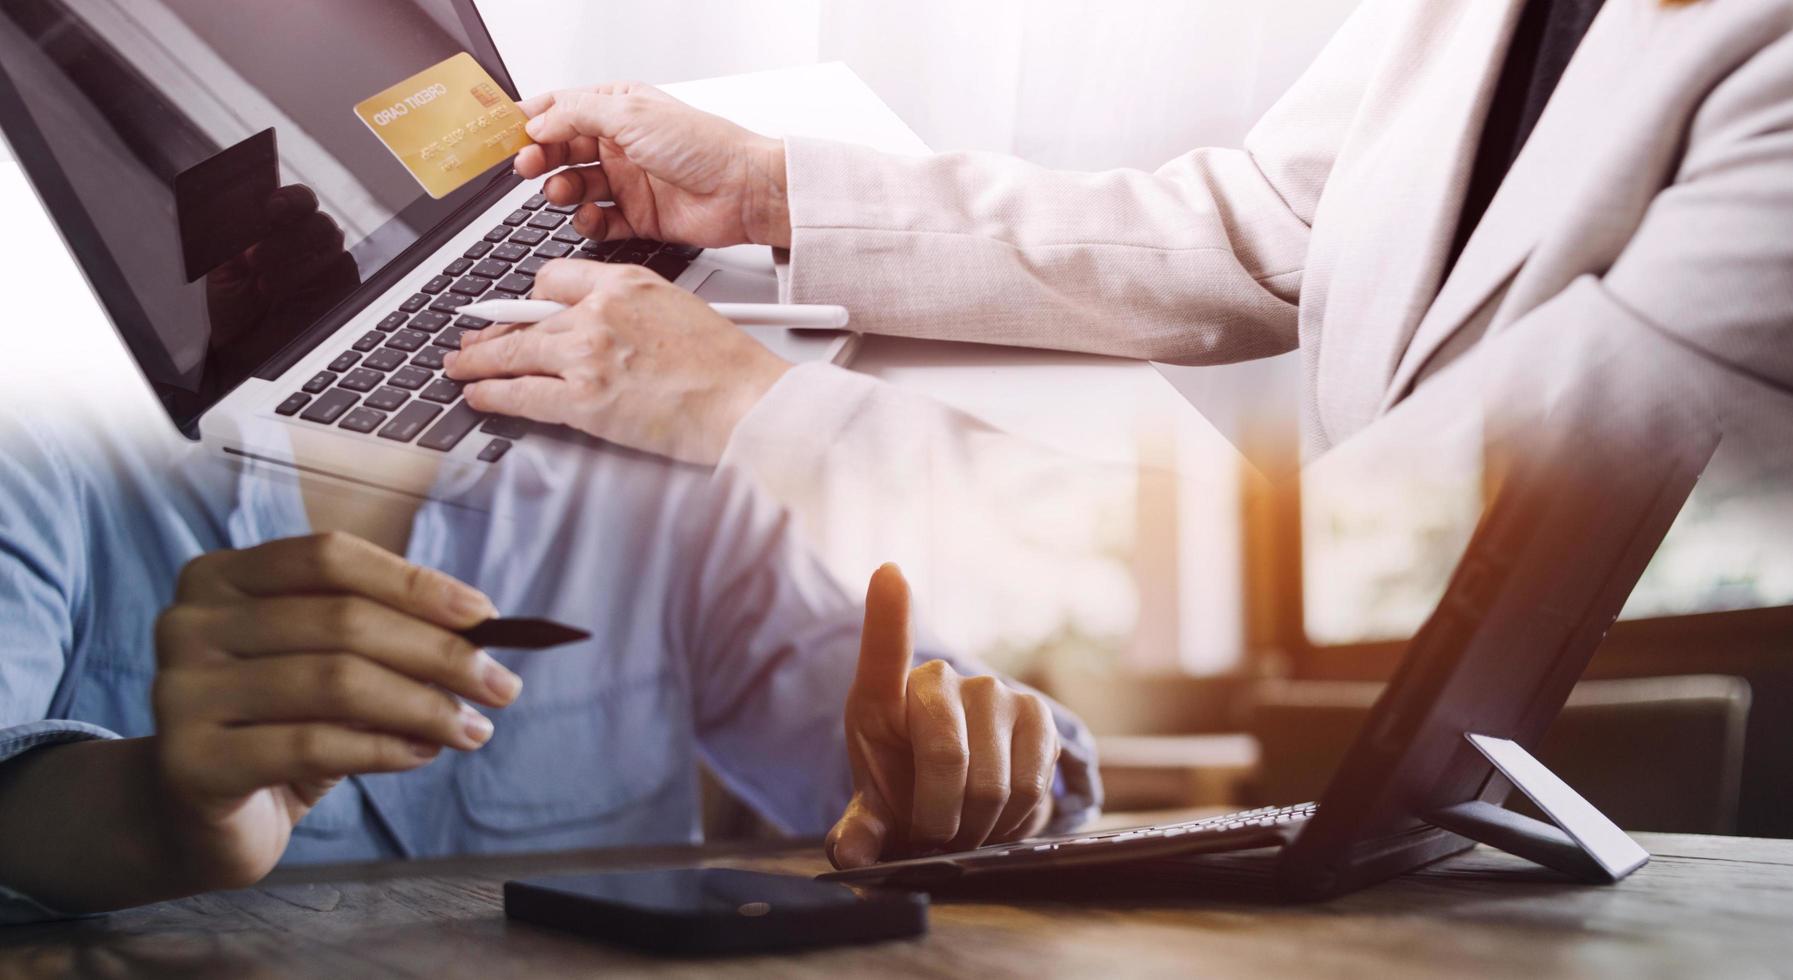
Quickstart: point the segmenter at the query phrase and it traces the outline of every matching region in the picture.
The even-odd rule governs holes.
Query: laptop
[[[1402,661],[1320,799],[1181,822],[1029,840],[824,874],[831,881],[948,889],[969,878],[1004,887],[1003,877],[1142,865],[1153,870],[1198,856],[1268,849],[1276,891],[1289,900],[1324,899],[1362,888],[1485,842],[1589,882],[1616,882],[1649,859],[1645,851],[1529,754],[1558,713],[1687,498],[1718,443],[1717,429],[1638,418],[1635,429],[1622,433],[1590,411],[1587,424],[1554,423],[1526,429],[1528,446],[1510,462],[1436,608],[1405,650]],[[1500,806],[1516,787],[1549,818],[1541,821]]]
[[[570,208],[551,205],[502,163],[439,200],[430,196],[356,115],[356,104],[433,65],[466,51],[514,98],[518,94],[472,0],[407,0],[330,6],[210,3],[205,0],[0,0],[0,128],[141,371],[177,428],[224,456],[416,495],[458,496],[510,459],[529,454],[548,473],[559,453],[588,451],[594,439],[475,412],[441,371],[442,355],[488,323],[457,312],[473,300],[527,296],[541,264],[559,258],[641,265],[711,301],[776,302],[777,283],[765,248],[706,250],[652,241],[590,242],[571,229]],[[853,334],[746,328],[788,361],[845,360],[853,350]]]

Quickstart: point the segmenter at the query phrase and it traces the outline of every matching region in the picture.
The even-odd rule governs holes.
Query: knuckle
[[[153,635],[159,664],[167,664],[176,659],[197,637],[200,632],[200,614],[197,608],[191,606],[175,605],[164,610],[156,618]]]
[[[961,692],[964,700],[982,705],[992,704],[1007,691],[999,680],[989,675],[977,675],[961,680]]]
[[[953,673],[951,666],[945,660],[935,659],[926,662],[912,671],[912,676],[916,679],[933,682],[940,682]]]
[[[289,738],[288,750],[293,760],[300,768],[313,773],[323,773],[329,769],[329,744],[324,730],[317,726],[305,725],[295,728]]]
[[[426,599],[432,592],[435,585],[435,575],[429,570],[417,564],[406,562],[403,567],[401,587],[404,595],[416,600]]]
[[[351,656],[331,656],[322,659],[314,669],[312,681],[321,699],[328,705],[339,708],[351,702],[358,689],[357,661]]]
[[[1009,800],[1011,791],[1007,781],[991,778],[970,781],[967,785],[966,792],[967,802],[987,809],[1000,810]]]
[[[337,643],[344,646],[352,646],[359,637],[364,619],[362,603],[351,597],[335,597],[326,600],[320,613],[320,621]]]
[[[436,652],[441,676],[445,678],[460,676],[476,684],[480,679],[476,676],[477,672],[478,651],[473,645],[453,634],[444,634],[443,638],[439,640]]]
[[[187,562],[178,573],[176,583],[176,597],[189,597],[214,579],[216,570],[223,557],[221,552],[212,552],[195,557]]]
[[[965,773],[969,764],[969,754],[966,746],[960,739],[949,737],[935,737],[924,741],[918,748],[916,762],[918,769],[928,775],[956,776]]]

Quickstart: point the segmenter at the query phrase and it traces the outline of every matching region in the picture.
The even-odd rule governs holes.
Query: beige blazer
[[[787,300],[847,304],[856,325],[870,332],[1061,348],[1194,364],[1226,362],[1300,349],[1304,367],[1303,438],[1310,456],[1353,435],[1489,340],[1541,359],[1593,344],[1620,351],[1656,344],[1780,392],[1793,383],[1793,0],[1706,0],[1675,8],[1654,0],[1607,0],[1536,129],[1448,281],[1440,282],[1487,110],[1523,0],[1366,0],[1310,69],[1237,149],[1198,149],[1153,172],[1067,173],[980,153],[908,159],[815,140],[788,141],[793,246],[784,286]]]

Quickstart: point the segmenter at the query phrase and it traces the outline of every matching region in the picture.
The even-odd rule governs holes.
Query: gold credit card
[[[526,120],[521,110],[471,55],[463,52],[427,69],[356,105],[356,114],[412,174],[432,197],[440,199],[507,159],[532,142],[523,130]]]

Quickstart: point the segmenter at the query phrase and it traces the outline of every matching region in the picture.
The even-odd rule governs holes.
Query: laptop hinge
[[[1585,881],[1610,884],[1622,879],[1649,861],[1649,853],[1515,741],[1469,733],[1465,737],[1513,784],[1550,818],[1547,823],[1480,800],[1458,804],[1427,814],[1424,819],[1432,825]]]

